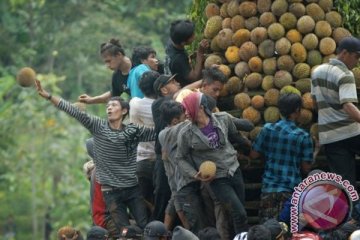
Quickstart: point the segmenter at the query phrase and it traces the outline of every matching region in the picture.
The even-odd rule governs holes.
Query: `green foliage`
[[[344,27],[350,31],[353,35],[359,37],[360,35],[360,23],[359,25],[360,19],[359,11],[360,7],[360,1],[358,0],[334,0],[334,5],[341,14],[343,18]]]

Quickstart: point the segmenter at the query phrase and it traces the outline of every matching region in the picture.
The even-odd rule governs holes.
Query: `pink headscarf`
[[[196,119],[200,108],[202,93],[198,92],[193,92],[184,98],[182,102],[183,105],[186,110],[186,111],[192,122],[195,122]]]

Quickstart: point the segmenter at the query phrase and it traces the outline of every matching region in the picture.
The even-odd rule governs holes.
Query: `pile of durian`
[[[303,107],[298,121],[299,125],[309,129],[315,129],[314,120],[314,105],[310,93],[311,82],[310,78],[312,70],[319,65],[328,61],[335,56],[337,45],[342,38],[352,35],[349,31],[343,27],[343,18],[335,9],[332,0],[266,0],[248,1],[238,0],[220,0],[216,2],[209,2],[204,10],[207,20],[204,32],[204,37],[210,40],[211,53],[206,57],[205,68],[216,64],[220,65],[220,69],[229,79],[220,96],[233,98],[233,107],[241,112],[242,117],[250,120],[257,126],[249,138],[254,138],[265,122],[276,122],[280,117],[277,101],[281,92],[294,92],[301,95],[303,99]],[[360,69],[354,69],[354,73],[360,78]]]

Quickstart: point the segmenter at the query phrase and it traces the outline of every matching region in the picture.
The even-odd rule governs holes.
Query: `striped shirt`
[[[351,118],[342,108],[342,104],[350,102],[354,103],[358,103],[355,81],[353,73],[348,69],[344,63],[337,59],[330,59],[329,64],[323,64],[316,68],[312,74],[312,80],[311,93],[316,100],[318,108],[319,139],[321,144],[326,144],[346,139],[360,134],[360,124]]]
[[[295,125],[294,121],[285,120],[281,120],[275,123],[266,123],[253,144],[253,149],[263,155],[265,159],[265,168],[263,178],[262,193],[281,192],[292,192],[294,187],[301,182],[300,166],[303,161],[309,162],[313,162],[313,150],[312,141],[308,133]]]
[[[70,103],[62,99],[59,102],[58,108],[79,121],[84,127],[88,129],[93,136],[94,140],[94,161],[96,168],[96,178],[99,183],[103,185],[107,185],[120,188],[132,187],[138,184],[136,174],[136,151],[138,142],[143,141],[153,141],[155,138],[155,133],[153,128],[141,127],[133,124],[123,125],[123,129],[111,129],[107,119],[103,119],[93,116],[81,111]]]

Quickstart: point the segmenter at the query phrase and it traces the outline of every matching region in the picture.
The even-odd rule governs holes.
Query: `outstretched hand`
[[[80,102],[89,104],[87,103],[91,103],[91,98],[92,100],[91,96],[90,96],[86,94],[83,94],[79,96],[78,99],[79,103]]]
[[[49,99],[50,94],[42,88],[40,81],[36,79],[35,82],[36,88],[38,92],[38,94],[42,97],[47,99],[48,97]]]

